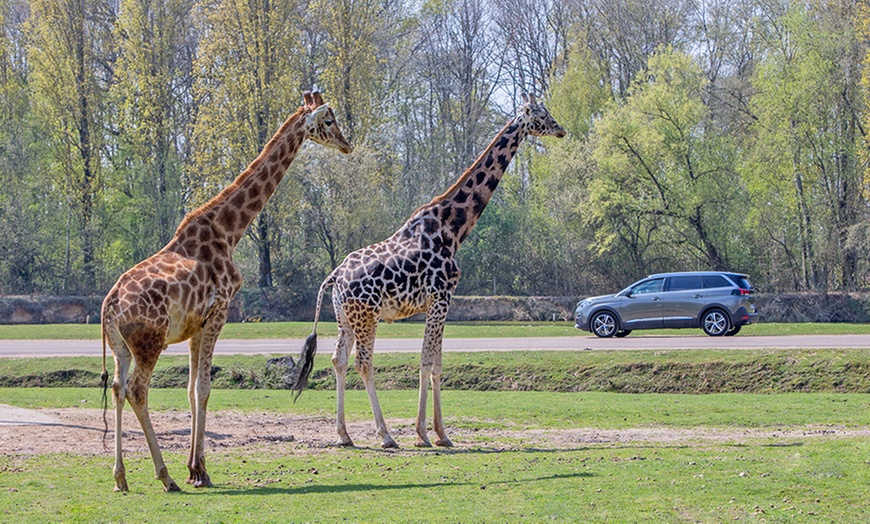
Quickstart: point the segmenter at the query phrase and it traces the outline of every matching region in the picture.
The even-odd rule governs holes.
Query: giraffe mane
[[[412,218],[417,215],[420,211],[436,205],[449,197],[458,190],[479,167],[485,160],[486,155],[494,146],[496,142],[506,133],[508,129],[514,122],[517,118],[514,118],[505,125],[496,135],[471,166],[441,195],[435,197],[430,202],[419,207],[411,216]]]
[[[272,139],[263,148],[259,155],[248,166],[242,173],[238,175],[232,183],[223,189],[220,193],[198,208],[188,213],[182,221],[176,230],[176,236],[193,221],[212,210],[215,207],[226,200],[243,182],[252,176],[255,170],[270,153],[273,149],[275,140],[278,136],[282,136],[284,131],[312,109],[308,106],[300,106],[296,112],[287,119]]]

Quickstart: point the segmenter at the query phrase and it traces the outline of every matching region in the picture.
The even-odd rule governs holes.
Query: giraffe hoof
[[[204,474],[203,476],[195,480],[193,484],[194,488],[204,488],[213,487],[213,484],[207,474]]]
[[[113,491],[116,492],[126,492],[130,491],[126,483],[122,483],[124,484],[118,484],[114,487]]]
[[[336,444],[337,446],[344,447],[354,447],[354,445],[351,439],[349,438],[341,438]]]
[[[178,485],[173,481],[171,481],[168,485],[164,486],[164,491],[167,492],[180,492],[182,491]]]
[[[422,448],[430,448],[433,446],[432,445],[428,440],[424,439],[420,439],[415,443],[415,447]]]
[[[399,447],[397,443],[392,439],[390,438],[391,439],[384,440],[382,446],[385,449],[398,449]]]
[[[436,446],[443,447],[452,447],[454,446],[450,439],[445,437],[446,438],[439,439],[435,441]]]

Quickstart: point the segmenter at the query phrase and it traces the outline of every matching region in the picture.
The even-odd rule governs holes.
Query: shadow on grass
[[[259,487],[217,487],[204,491],[184,491],[183,493],[192,494],[249,495],[275,495],[344,493],[370,491],[379,491],[413,489],[426,489],[450,486],[471,486],[480,487],[500,485],[525,484],[557,480],[595,477],[595,474],[584,472],[583,473],[561,474],[525,479],[518,479],[484,482],[451,482],[396,484],[388,484],[382,485],[366,483],[329,484],[315,485],[310,484],[296,487],[281,487],[272,485]]]
[[[420,456],[431,455],[435,456],[442,455],[464,455],[514,453],[545,454],[552,453],[565,453],[599,451],[603,449],[689,449],[693,446],[685,444],[674,444],[658,445],[641,441],[614,442],[605,441],[601,442],[591,442],[581,447],[554,447],[550,448],[530,447],[503,448],[491,447],[456,448],[423,448],[411,447],[395,449],[385,449],[378,447],[363,447],[359,446],[345,447],[334,444],[329,444],[311,447],[322,449],[333,449],[389,455],[399,455]]]

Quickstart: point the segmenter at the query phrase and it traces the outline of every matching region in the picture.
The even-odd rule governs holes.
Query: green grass
[[[679,428],[720,428],[867,427],[869,395],[805,394],[761,395],[630,395],[607,393],[470,392],[446,391],[444,400],[446,423],[478,430],[452,450],[401,450],[313,448],[301,443],[285,442],[229,450],[209,449],[209,470],[216,487],[199,491],[184,485],[182,494],[164,494],[155,480],[149,455],[128,452],[126,462],[130,494],[112,494],[111,455],[50,454],[41,456],[0,455],[0,519],[21,522],[181,522],[186,521],[219,522],[546,522],[722,522],[735,520],[757,522],[867,522],[870,497],[870,442],[865,438],[769,437],[663,442],[632,441],[617,443],[566,442],[554,447],[537,447],[515,442],[508,447],[487,435],[498,428],[521,429],[674,427]],[[209,410],[276,411],[293,415],[332,413],[334,394],[310,390],[294,405],[286,392],[220,390],[213,392]],[[17,389],[0,389],[0,398],[15,405],[60,407],[94,400],[94,389]],[[387,417],[413,417],[416,394],[412,391],[384,391],[380,397]],[[187,409],[184,390],[153,390],[152,410]],[[348,419],[371,419],[365,392],[349,392]],[[182,479],[186,453],[165,453],[171,474]]]
[[[458,352],[444,355],[444,389],[512,391],[600,391],[630,393],[695,393],[740,392],[765,393],[806,392],[870,393],[870,353],[863,349],[769,349],[736,351],[720,350],[614,351]],[[0,359],[0,386],[33,387],[97,386],[102,363],[99,357],[57,357],[46,358]],[[217,355],[213,363],[213,383],[216,388],[255,389],[283,389],[282,368],[269,368],[268,357],[260,355]],[[382,353],[374,356],[375,378],[378,390],[397,389],[415,390],[418,386],[419,355],[411,353]],[[188,379],[188,357],[167,355],[159,358],[152,381],[152,388],[185,387]],[[335,386],[329,350],[317,354],[309,388],[331,391]],[[362,388],[358,374],[352,370],[348,375],[349,388]]]
[[[544,337],[587,336],[588,333],[575,329],[573,322],[448,322],[445,328],[445,337],[451,338],[518,337]],[[64,339],[98,340],[100,336],[99,324],[49,324],[45,325],[0,325],[0,340],[41,339],[51,340]],[[750,335],[766,336],[770,335],[849,334],[870,334],[870,324],[824,323],[760,323],[744,327],[739,336]],[[220,336],[225,339],[304,338],[311,332],[312,322],[264,322],[260,323],[227,323]],[[420,322],[397,322],[392,324],[380,323],[377,337],[388,338],[423,338],[424,324]],[[697,336],[701,331],[697,329],[677,330],[643,330],[634,332],[631,336],[654,335],[676,335]],[[332,337],[338,333],[334,322],[322,321],[318,323],[318,335]]]
[[[752,427],[806,425],[870,426],[870,394],[792,393],[769,395],[730,393],[701,395],[665,394],[626,394],[594,392],[581,393],[465,391],[443,391],[444,418],[450,425],[472,428],[562,429],[576,427],[593,427],[605,429],[619,429],[643,426],[686,428],[701,426],[718,427]],[[282,390],[235,390],[213,389],[209,402],[209,411],[227,410],[290,413],[294,416],[334,416],[336,394],[332,391],[307,391],[294,403],[290,392]],[[28,408],[99,407],[101,392],[95,388],[0,388],[2,403]],[[416,414],[417,392],[410,390],[382,390],[377,393],[386,416],[412,419]],[[161,389],[151,388],[148,403],[152,410],[188,410],[186,390],[173,388]],[[371,416],[368,398],[363,390],[347,391],[346,408],[349,420],[368,420]]]
[[[727,522],[867,522],[870,518],[870,442],[865,436],[776,437],[777,430],[867,431],[870,426],[870,358],[866,350],[829,350],[665,351],[617,351],[458,353],[445,355],[444,414],[447,425],[470,436],[453,449],[383,451],[375,448],[334,449],[290,441],[208,452],[209,471],[216,488],[163,494],[147,453],[127,453],[126,462],[130,494],[112,494],[111,457],[55,453],[38,456],[0,454],[0,521],[29,522],[519,522]],[[209,411],[275,412],[295,417],[334,417],[335,396],[327,351],[317,357],[312,386],[294,404],[288,390],[239,388],[264,386],[266,359],[261,356],[216,356],[216,387],[210,396]],[[97,384],[99,357],[0,359],[0,378],[33,377],[89,387],[0,387],[0,402],[28,408],[98,407],[102,396]],[[555,430],[578,428],[612,430],[717,428],[739,436],[702,440],[603,442],[569,441],[547,447],[530,445],[520,437],[499,437],[497,431]],[[387,418],[412,420],[416,412],[418,354],[378,354],[375,359],[380,402]],[[185,389],[153,387],[148,400],[152,411],[188,410]],[[163,356],[158,362],[156,380],[171,385],[186,381],[186,357]],[[347,391],[347,420],[372,421],[365,391]],[[186,450],[163,453],[172,476],[184,479]],[[675,390],[701,392],[728,389],[773,393],[673,394]],[[744,429],[769,430],[767,437],[740,437]],[[665,391],[628,395],[609,391]],[[94,408],[95,427],[101,425],[100,411]],[[359,387],[356,372],[350,372],[351,384]]]
[[[154,480],[150,459],[141,455],[126,460],[131,491],[128,495],[113,494],[110,458],[61,455],[38,457],[0,457],[1,519],[17,522],[334,522],[346,520],[354,522],[720,522],[738,520],[756,522],[866,522],[870,497],[870,469],[862,458],[870,452],[866,439],[847,439],[831,442],[811,439],[797,443],[767,442],[686,446],[635,444],[614,446],[594,445],[558,450],[531,449],[504,451],[482,447],[446,452],[387,453],[369,450],[341,450],[335,453],[309,453],[283,448],[212,453],[209,457],[215,488],[164,495]],[[185,455],[167,454],[170,469],[183,469]]]

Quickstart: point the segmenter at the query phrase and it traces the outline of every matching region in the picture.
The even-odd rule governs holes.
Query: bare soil
[[[870,427],[818,426],[796,427],[790,426],[766,428],[689,428],[639,427],[623,429],[576,428],[560,430],[522,430],[448,428],[448,434],[458,448],[488,447],[507,450],[529,448],[571,449],[591,445],[617,445],[635,442],[660,443],[690,442],[715,444],[723,442],[742,443],[761,440],[773,444],[783,444],[810,438],[827,438],[832,439],[870,435]],[[0,405],[0,452],[7,454],[45,454],[50,453],[111,454],[113,439],[113,413],[108,411],[109,432],[105,435],[108,448],[104,448],[104,427],[101,410],[78,408],[27,410]],[[333,419],[325,417],[295,417],[272,413],[246,413],[222,411],[209,414],[207,425],[207,449],[211,451],[257,445],[264,447],[289,442],[296,449],[314,451],[332,447],[337,438]],[[190,413],[177,411],[151,412],[151,416],[162,450],[187,452],[190,443]],[[124,412],[123,428],[125,452],[147,452],[147,446],[138,421],[129,409]],[[357,446],[377,448],[380,443],[371,420],[348,422],[349,433]],[[415,440],[413,420],[393,419],[386,421],[394,437],[402,447],[411,448]]]

